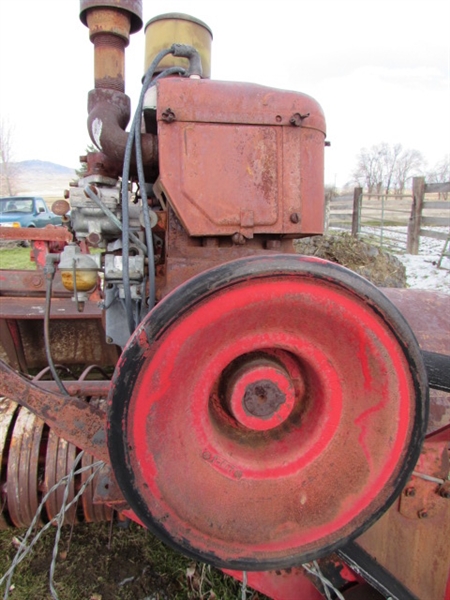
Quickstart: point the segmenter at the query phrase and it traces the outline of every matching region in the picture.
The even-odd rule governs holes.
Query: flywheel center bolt
[[[288,372],[274,360],[264,358],[250,360],[235,371],[228,381],[226,398],[226,402],[231,413],[240,424],[255,430],[266,430],[274,428],[286,420],[291,413],[295,402],[295,389]]]
[[[244,409],[253,416],[263,418],[272,416],[278,410],[280,406],[286,402],[286,396],[275,383],[269,380],[260,380],[256,382],[249,384],[246,389],[243,400]]]

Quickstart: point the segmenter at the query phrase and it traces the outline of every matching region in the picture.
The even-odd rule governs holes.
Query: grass
[[[16,246],[11,248],[10,247],[0,248],[0,269],[36,269],[35,263],[30,260],[30,248],[25,248]]]
[[[111,528],[109,523],[79,524],[72,529],[64,526],[58,553],[54,584],[60,600],[220,600],[234,600],[241,597],[241,586],[239,582],[210,566],[194,562],[169,549],[147,531],[132,522],[126,529],[115,525]],[[51,600],[48,575],[54,543],[54,531],[49,529],[32,552],[17,569],[12,580],[11,600]],[[0,532],[0,574],[6,572],[17,551],[18,538],[26,532],[17,529]],[[250,600],[262,600],[266,597],[248,589],[246,597]],[[5,593],[2,587],[0,594]]]

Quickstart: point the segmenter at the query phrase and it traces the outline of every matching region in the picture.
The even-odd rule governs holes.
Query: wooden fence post
[[[361,209],[363,190],[360,186],[356,188],[354,188],[353,205],[352,222],[352,226],[351,235],[355,237],[357,236],[360,230],[361,213]]]
[[[417,255],[419,251],[419,247],[421,223],[421,219],[425,193],[425,177],[413,177],[413,199],[410,218],[409,221],[407,239],[407,253]]]

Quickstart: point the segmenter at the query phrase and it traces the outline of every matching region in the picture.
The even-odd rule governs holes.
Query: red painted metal
[[[279,363],[273,360],[277,357],[266,356],[247,360],[232,374],[226,384],[225,401],[230,411],[237,422],[252,430],[263,431],[277,427],[287,419],[293,410],[296,398],[302,398],[305,391],[301,375],[294,360],[293,362],[288,354],[284,360],[296,370],[290,373]]]
[[[302,568],[293,568],[288,570],[250,572],[246,573],[247,583],[249,587],[263,593],[274,600],[322,600],[324,597],[308,577]],[[239,581],[243,581],[243,571],[224,570],[224,572],[230,575]]]
[[[271,261],[267,259],[272,273],[258,279],[246,273],[233,285],[215,280],[215,293],[208,292],[176,316],[165,314],[162,329],[157,332],[158,308],[137,331],[118,364],[114,382],[128,376],[127,399],[112,387],[112,400],[127,405],[124,432],[129,475],[154,521],[182,548],[184,541],[219,564],[246,561],[254,566],[282,561],[288,566],[348,536],[368,519],[392,493],[392,486],[400,475],[406,450],[412,442],[412,424],[417,416],[414,383],[401,345],[377,310],[373,310],[365,297],[359,297],[331,279],[336,266],[320,261],[293,258],[294,262],[312,267],[307,276],[278,274],[280,256]],[[244,426],[229,413],[224,398],[231,380],[232,396],[237,390],[232,378],[241,382],[242,361],[245,373],[254,373],[259,360],[263,366],[275,358],[285,374],[290,373],[289,360],[294,362],[305,384],[296,389],[295,408],[281,425],[265,431],[257,430],[248,419]],[[313,276],[320,267],[329,268],[328,278]],[[170,295],[158,305],[162,313],[172,300]],[[181,298],[190,295],[187,287],[178,291]],[[295,382],[286,374],[282,377],[295,389]]]
[[[450,321],[449,296],[441,292],[415,289],[387,289],[381,289],[385,295],[395,304],[412,328],[422,350],[450,355]],[[430,389],[430,410],[428,428],[427,432],[431,433],[450,424],[450,393],[438,390]]]
[[[242,234],[246,238],[252,238],[256,234],[310,234],[323,232],[323,173],[325,120],[320,106],[309,96],[250,84],[176,78],[167,78],[158,82],[158,135],[160,182],[166,195],[190,236],[205,236]],[[169,106],[175,118],[168,122],[164,114]]]

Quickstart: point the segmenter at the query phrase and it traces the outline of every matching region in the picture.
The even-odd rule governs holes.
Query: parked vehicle
[[[59,226],[62,222],[62,218],[51,211],[47,206],[43,198],[31,196],[29,197],[19,196],[17,197],[8,197],[0,198],[0,227],[32,227],[41,228],[50,224]]]

